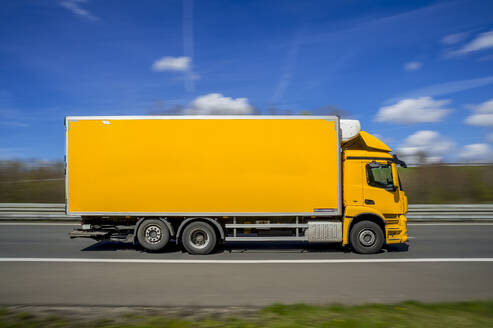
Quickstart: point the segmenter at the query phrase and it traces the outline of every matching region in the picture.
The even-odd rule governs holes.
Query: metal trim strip
[[[137,119],[164,120],[168,119],[173,120],[184,120],[188,119],[192,120],[207,119],[283,119],[322,120],[326,120],[339,121],[337,116],[319,116],[297,115],[148,115],[134,116],[130,115],[126,116],[122,115],[123,116],[67,116],[66,119],[71,120],[128,120]],[[339,128],[338,124],[336,128]]]
[[[336,116],[335,122],[335,126],[337,135],[337,167],[338,201],[338,207],[336,211],[335,215],[341,216],[342,214],[342,176],[341,169],[342,165],[341,156],[342,149],[341,140],[340,119]]]
[[[308,241],[307,237],[302,236],[295,237],[297,236],[280,236],[278,237],[227,237],[226,236],[225,241]]]
[[[276,228],[308,228],[308,224],[225,224],[225,228]]]
[[[340,216],[337,213],[323,212],[271,212],[273,213],[267,212],[70,212],[69,215],[76,215],[83,216],[87,215],[102,216],[188,216],[192,217],[197,216],[201,217],[214,216],[285,216],[308,216],[323,217]]]
[[[69,212],[69,187],[68,174],[69,169],[68,144],[68,135],[70,126],[70,122],[67,116],[66,116],[64,121],[65,131],[65,164],[64,162],[65,168],[64,172],[65,174],[65,212],[68,216]]]

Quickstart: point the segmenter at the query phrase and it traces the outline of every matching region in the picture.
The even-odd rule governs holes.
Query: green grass
[[[288,328],[303,327],[369,327],[373,328],[400,327],[431,327],[435,328],[446,327],[493,327],[493,301],[477,301],[471,302],[426,304],[414,302],[406,302],[394,305],[385,305],[373,304],[357,306],[345,306],[341,305],[321,306],[306,305],[302,304],[290,305],[276,304],[249,314],[245,317],[238,316],[218,316],[210,313],[207,317],[192,319],[154,315],[147,315],[135,313],[95,320],[88,318],[84,320],[67,317],[61,317],[36,315],[4,309],[0,311],[0,328],[13,327],[95,327],[108,328],[119,327],[123,328],[130,327],[206,327],[210,328],[215,327],[264,327],[277,328],[284,327]]]

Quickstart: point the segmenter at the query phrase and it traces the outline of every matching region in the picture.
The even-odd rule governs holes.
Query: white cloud
[[[247,98],[237,98],[225,97],[221,94],[217,93],[211,93],[197,98],[192,102],[191,107],[185,110],[183,114],[200,115],[210,115],[231,114],[235,115],[240,114],[253,114],[255,108],[249,104]]]
[[[489,162],[493,160],[493,151],[489,145],[484,143],[479,144],[473,144],[465,145],[459,153],[459,159],[468,162]]]
[[[404,64],[404,69],[407,71],[412,71],[419,70],[421,68],[423,64],[421,62],[417,61],[412,61]]]
[[[467,35],[467,33],[463,32],[465,33],[458,33],[446,35],[446,36],[442,38],[441,42],[444,44],[450,45],[458,43],[462,41]]]
[[[474,112],[475,113],[467,117],[465,121],[467,124],[481,126],[493,126],[493,98],[478,105],[471,106]]]
[[[95,16],[89,11],[87,9],[83,9],[80,5],[87,3],[87,0],[64,0],[60,2],[60,6],[70,11],[74,14],[81,17],[92,20],[98,20],[99,18]]]
[[[478,36],[458,50],[453,53],[455,54],[464,54],[482,50],[489,48],[493,48],[493,30],[483,33],[479,34]]]
[[[188,71],[190,68],[191,61],[190,57],[170,57],[166,56],[154,62],[152,66],[152,70],[157,71],[165,71],[169,70],[174,71]]]
[[[445,155],[454,147],[454,143],[450,140],[440,135],[438,132],[429,130],[421,130],[407,137],[403,145],[396,150],[404,160],[410,163],[419,163],[423,160],[428,163],[434,163],[442,161],[444,155]]]
[[[411,98],[402,100],[393,105],[381,107],[376,116],[375,121],[380,122],[389,122],[405,124],[435,122],[439,121],[450,112],[450,109],[443,107],[450,103],[450,100],[435,100],[431,97],[420,97],[418,98]]]
[[[471,125],[486,126],[493,126],[493,113],[488,114],[484,114],[478,113],[480,114],[474,114],[470,116],[466,119],[466,123]]]

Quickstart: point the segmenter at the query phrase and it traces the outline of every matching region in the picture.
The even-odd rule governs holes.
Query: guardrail
[[[437,204],[430,205],[426,204],[413,204],[409,206],[409,211],[406,216],[408,220],[416,222],[425,221],[493,221],[493,204],[455,204],[451,205]],[[0,220],[6,221],[10,220],[43,221],[73,221],[75,222],[80,220],[80,216],[67,216],[65,213],[65,204],[47,204],[25,203],[0,203]]]
[[[493,221],[493,204],[414,204],[410,204],[406,216],[409,221],[489,221]]]
[[[81,218],[77,216],[67,216],[65,213],[65,204],[49,204],[45,203],[41,204],[37,203],[0,203],[0,220],[48,220],[77,221]]]

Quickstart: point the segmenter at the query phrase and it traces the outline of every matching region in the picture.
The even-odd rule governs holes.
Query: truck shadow
[[[409,245],[407,244],[390,244],[392,245],[387,245],[383,248],[389,252],[405,252],[409,251]]]
[[[211,254],[234,253],[351,253],[350,247],[344,247],[339,244],[325,244],[327,243],[314,244],[298,242],[228,242],[217,246]],[[81,251],[96,252],[128,251],[149,252],[143,249],[140,245],[136,245],[132,243],[128,243],[115,241],[100,241],[82,249]],[[156,252],[150,252],[148,253],[185,253],[182,247],[171,240],[168,245],[163,250]],[[394,245],[387,245],[379,253],[390,252],[407,252],[410,247],[406,244],[398,244]]]
[[[148,252],[143,248],[139,245],[130,242],[108,241],[99,241],[89,246],[82,249],[80,251],[89,252],[103,252],[120,251],[124,251],[128,250],[142,252]],[[170,241],[168,245],[162,250],[157,252],[149,252],[152,253],[170,253],[182,251],[181,250],[180,246],[175,243],[174,241]]]
[[[222,253],[226,252],[233,253],[353,253],[349,247],[338,244],[331,244],[323,243],[317,244],[313,243],[293,242],[276,242],[272,243],[260,242],[256,242],[240,243],[237,242],[233,243],[226,243],[217,247],[215,253]],[[387,245],[378,253],[393,252],[407,252],[410,247],[406,244],[398,244],[396,245]]]

